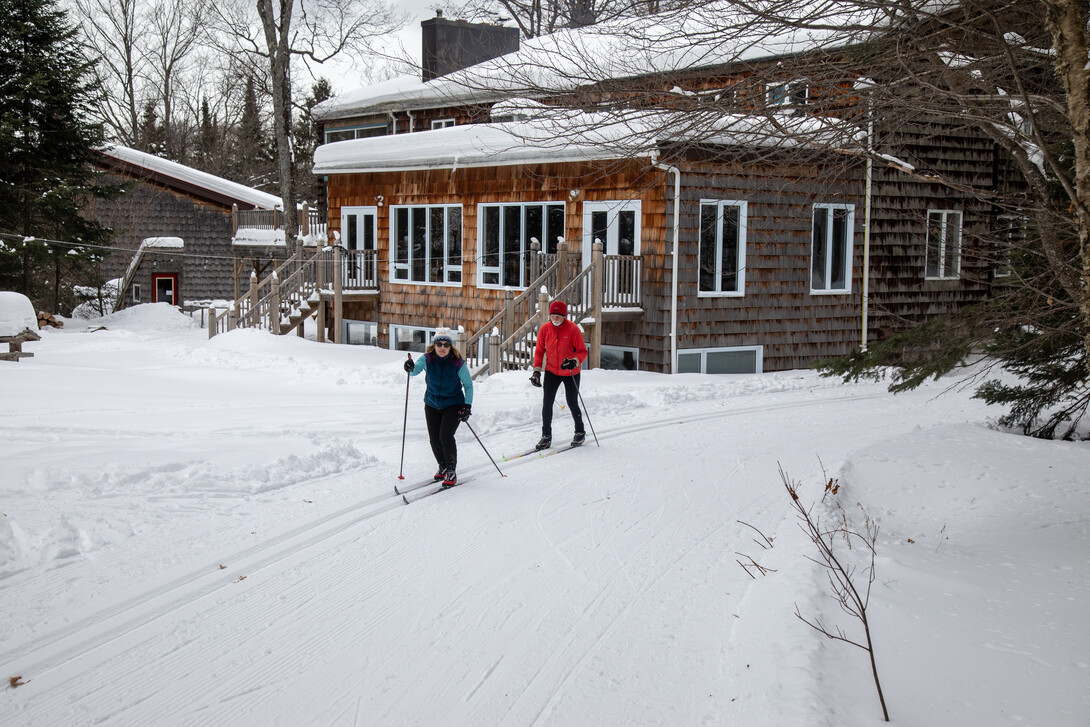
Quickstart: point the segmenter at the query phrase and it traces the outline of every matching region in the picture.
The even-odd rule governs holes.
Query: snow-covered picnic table
[[[25,295],[8,291],[0,291],[0,347],[6,342],[9,350],[5,351],[0,348],[0,360],[17,361],[21,358],[33,356],[33,353],[22,351],[22,343],[40,340],[37,330],[37,318],[32,304]]]

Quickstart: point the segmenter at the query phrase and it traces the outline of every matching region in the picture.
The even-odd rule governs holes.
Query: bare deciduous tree
[[[289,245],[293,244],[290,237],[298,228],[296,183],[293,172],[295,159],[291,141],[293,118],[296,111],[292,82],[293,64],[297,62],[321,64],[343,54],[366,52],[369,40],[400,28],[403,19],[386,0],[280,0],[259,0],[255,5],[243,0],[231,0],[214,5],[219,46],[233,55],[247,57],[266,69],[273,109],[273,126],[278,162],[280,193],[284,208],[285,229],[289,231]]]

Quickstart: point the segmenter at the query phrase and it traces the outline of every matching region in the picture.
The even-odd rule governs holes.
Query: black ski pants
[[[542,432],[543,436],[551,436],[551,427],[554,401],[560,385],[564,384],[566,402],[572,414],[576,433],[581,433],[585,432],[579,401],[578,391],[581,373],[573,376],[561,376],[545,371],[543,385]]]
[[[457,447],[455,437],[455,433],[460,423],[460,417],[461,405],[452,405],[441,410],[425,405],[425,415],[429,436],[431,448],[438,464],[441,469],[452,469],[457,467]]]

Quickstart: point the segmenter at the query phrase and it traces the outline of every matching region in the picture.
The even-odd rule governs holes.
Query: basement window
[[[677,373],[728,374],[744,374],[761,373],[763,369],[763,346],[734,347],[691,349],[680,350],[677,354]]]

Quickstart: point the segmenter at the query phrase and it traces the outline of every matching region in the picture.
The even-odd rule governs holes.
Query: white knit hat
[[[438,327],[433,334],[432,343],[433,343],[439,340],[445,340],[453,343],[453,337],[451,331],[445,327]]]

